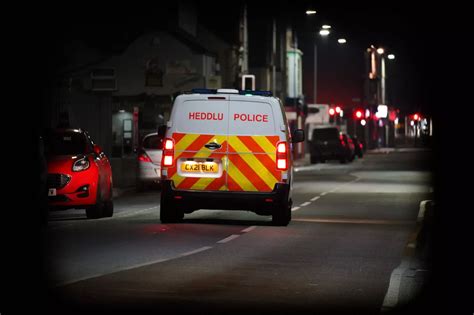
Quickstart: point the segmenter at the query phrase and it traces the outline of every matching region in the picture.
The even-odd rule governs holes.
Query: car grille
[[[69,175],[61,174],[48,174],[47,181],[48,188],[63,188],[69,182],[71,178]]]

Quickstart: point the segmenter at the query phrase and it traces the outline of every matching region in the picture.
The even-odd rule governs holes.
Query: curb
[[[391,274],[389,287],[385,296],[381,310],[383,312],[390,311],[411,302],[410,298],[416,297],[423,288],[423,283],[430,271],[430,252],[432,249],[432,241],[431,236],[433,223],[434,201],[430,200],[423,200],[420,204],[415,230],[411,233],[404,249],[401,263]]]

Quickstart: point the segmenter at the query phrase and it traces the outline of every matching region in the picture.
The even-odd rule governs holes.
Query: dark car
[[[335,127],[326,127],[322,128],[315,128],[312,133],[312,140],[310,144],[310,162],[313,164],[319,162],[324,162],[327,160],[338,160],[342,163],[353,160],[354,154],[346,135],[340,134],[339,130]]]
[[[354,144],[355,150],[355,155],[359,156],[358,157],[358,158],[362,158],[363,157],[364,149],[365,149],[363,143],[359,140],[357,136],[351,136],[351,138]]]
[[[111,217],[113,213],[113,207],[112,172],[110,163],[107,157],[100,147],[92,141],[86,131],[79,129],[64,128],[52,130],[45,135],[45,154],[47,161],[47,189],[49,207],[54,209],[85,208],[88,218]]]

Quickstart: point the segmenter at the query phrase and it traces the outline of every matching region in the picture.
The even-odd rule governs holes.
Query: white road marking
[[[322,196],[323,196],[327,194],[327,192],[323,192],[319,195]]]
[[[172,260],[178,258],[187,256],[207,250],[213,248],[210,246],[205,246],[195,250],[184,253],[174,257],[167,258],[163,258],[143,263],[133,265],[117,269],[110,272],[103,273],[91,275],[71,280],[54,285],[57,287],[64,286],[82,281],[91,279],[120,272],[133,269],[164,262]]]
[[[199,248],[195,250],[187,252],[184,253],[179,255],[178,257],[183,257],[198,253],[212,248],[212,246],[205,246],[200,248]]]
[[[239,237],[241,235],[232,234],[234,235],[231,235],[228,237],[217,242],[218,243],[226,243],[230,241]]]
[[[291,220],[294,221],[308,222],[323,223],[346,224],[364,224],[387,225],[412,225],[416,224],[412,221],[394,220],[382,220],[360,219],[355,219],[333,218],[296,218]]]
[[[255,229],[257,227],[255,226],[251,226],[247,228],[241,231],[241,232],[246,233],[251,231]]]
[[[311,204],[311,202],[305,202],[301,204],[300,207],[303,207]]]
[[[291,211],[295,211],[301,208],[297,206],[295,208],[294,206],[291,210]]]
[[[114,216],[107,219],[111,219],[119,217],[125,217],[141,213],[145,212],[150,210],[159,208],[159,204],[158,206],[156,206],[140,210],[134,211],[132,210],[124,212],[121,212]]]
[[[311,201],[315,201],[319,199],[321,197],[319,196],[315,196],[317,197],[313,197],[313,198],[309,200]]]

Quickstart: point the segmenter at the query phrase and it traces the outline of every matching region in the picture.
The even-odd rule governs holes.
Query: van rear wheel
[[[184,212],[176,207],[171,201],[164,197],[162,192],[160,207],[160,221],[163,223],[175,223],[183,219],[184,217]]]
[[[273,211],[272,220],[273,225],[278,226],[287,226],[291,220],[291,210],[292,202],[287,200],[280,205]]]

